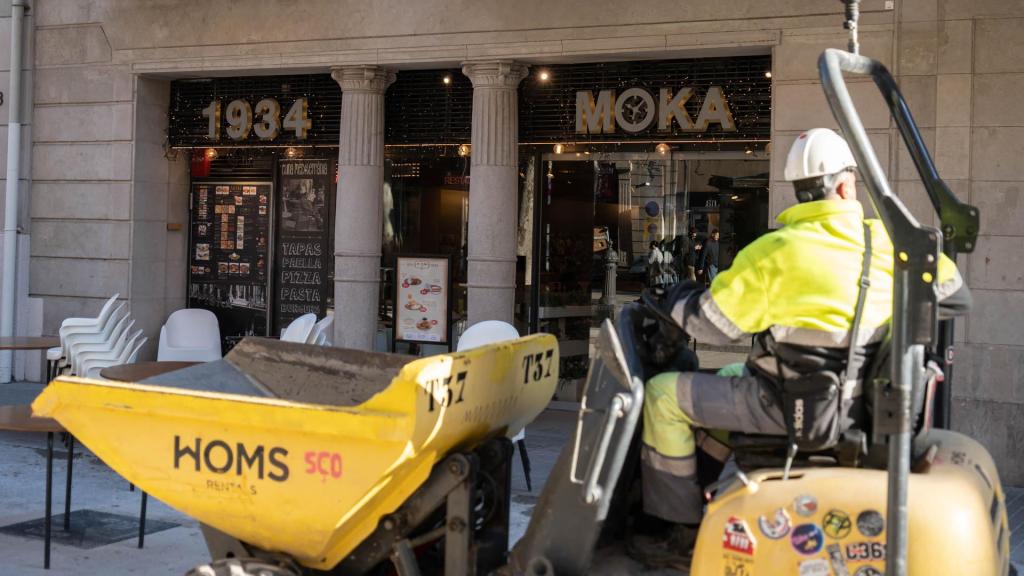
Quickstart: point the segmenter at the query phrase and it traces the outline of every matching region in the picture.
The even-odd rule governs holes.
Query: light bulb
[[[212,160],[216,159],[218,155],[217,149],[213,148],[207,148],[205,152],[205,155],[207,159]]]
[[[446,75],[447,76],[444,76],[442,82],[446,85],[450,84],[452,79],[450,75]]]
[[[550,78],[550,73],[546,70],[544,70],[539,73],[539,79],[542,81],[548,81]]]
[[[560,154],[564,152],[564,145],[560,143],[554,145],[553,149],[555,154]]]
[[[471,150],[470,145],[466,144],[460,144],[457,149],[458,155],[464,157],[470,155]]]
[[[670,151],[670,146],[665,143],[659,143],[656,147],[656,152],[662,155],[667,155]]]

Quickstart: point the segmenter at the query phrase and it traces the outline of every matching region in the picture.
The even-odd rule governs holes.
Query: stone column
[[[472,162],[469,197],[468,280],[468,324],[491,319],[513,322],[515,282],[518,166],[518,136],[517,85],[527,74],[527,66],[509,61],[466,62],[461,70],[471,79],[474,87],[472,119],[471,154]]]
[[[342,89],[339,161],[339,179],[337,191],[335,235],[335,305],[334,346],[372,351],[377,325],[380,259],[381,255],[384,128],[384,93],[396,77],[393,71],[373,66],[347,66],[332,69],[332,76]]]

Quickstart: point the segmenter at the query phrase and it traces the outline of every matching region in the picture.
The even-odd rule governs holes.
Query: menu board
[[[274,325],[279,332],[296,318],[309,312],[323,318],[328,307],[333,307],[333,252],[330,240],[331,225],[329,199],[335,186],[335,172],[333,159],[282,159],[279,163],[280,176],[278,205],[277,242],[275,250],[275,289],[277,297],[274,313]]]
[[[395,341],[441,344],[450,344],[450,260],[446,257],[415,257],[400,256],[396,258]]]
[[[193,182],[191,200],[190,260],[188,306],[209,309],[218,317],[223,347],[225,352],[247,335],[267,335],[268,246],[272,184],[265,182]]]

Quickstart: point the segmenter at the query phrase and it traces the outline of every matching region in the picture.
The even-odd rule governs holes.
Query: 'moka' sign
[[[686,132],[704,132],[713,124],[718,124],[722,131],[733,132],[737,130],[727,101],[720,86],[709,86],[696,119],[691,117],[684,105],[695,95],[694,88],[686,87],[674,92],[669,88],[660,88],[657,103],[653,95],[645,89],[637,87],[630,88],[616,95],[615,90],[600,90],[596,97],[589,89],[576,92],[576,117],[575,132],[582,134],[613,134],[617,126],[628,133],[638,133],[648,129],[657,121],[657,131],[667,132],[673,129],[672,122],[677,123],[680,130]]]

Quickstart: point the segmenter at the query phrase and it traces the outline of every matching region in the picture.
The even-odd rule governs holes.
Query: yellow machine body
[[[53,381],[33,404],[34,414],[55,419],[113,469],[151,495],[199,521],[264,550],[286,553],[310,568],[330,569],[347,555],[376,528],[381,517],[395,510],[424,482],[434,465],[453,449],[470,446],[491,436],[518,432],[541,412],[555,392],[558,376],[557,340],[549,335],[537,335],[461,353],[445,354],[411,361],[402,368],[387,387],[359,405],[347,407],[147,385],[61,377]]]
[[[806,576],[881,576],[885,571],[887,473],[883,470],[836,468],[795,469],[785,482],[780,470],[758,471],[748,476],[749,483],[735,482],[710,504],[700,530],[691,571],[692,576],[751,576],[788,574]],[[909,542],[907,572],[910,576],[1007,575],[1009,552],[1009,532],[1004,495],[992,458],[980,444],[958,433],[936,429],[927,439],[939,448],[928,471],[910,474],[908,516]]]

